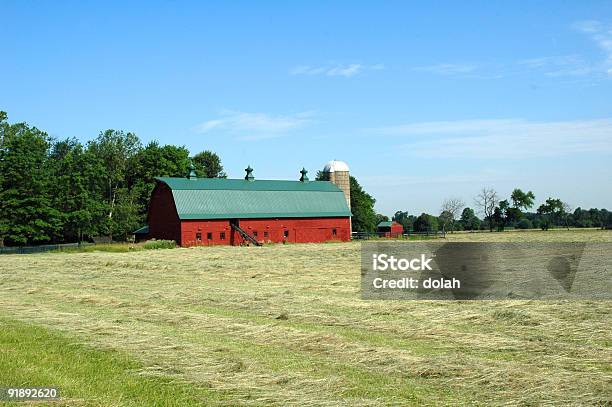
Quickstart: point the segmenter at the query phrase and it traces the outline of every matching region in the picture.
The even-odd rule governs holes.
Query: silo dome
[[[346,163],[342,161],[332,160],[327,163],[324,167],[323,171],[327,173],[340,172],[349,172],[349,168],[347,164]]]

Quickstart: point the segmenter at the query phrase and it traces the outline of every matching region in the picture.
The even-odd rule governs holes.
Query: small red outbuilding
[[[383,237],[396,238],[403,235],[403,226],[395,221],[382,221],[377,226],[377,231],[379,236]]]

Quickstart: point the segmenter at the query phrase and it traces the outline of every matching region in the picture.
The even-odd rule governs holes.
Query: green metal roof
[[[384,221],[380,222],[377,226],[378,227],[391,227],[393,222],[391,221]]]
[[[339,188],[334,184],[328,181],[311,181],[307,182],[280,180],[254,180],[250,181],[243,179],[207,178],[190,179],[186,178],[159,177],[155,179],[165,183],[173,190],[234,190],[257,191],[312,191],[335,192],[341,192]]]
[[[162,177],[157,180],[168,185],[172,191],[179,218],[186,219],[267,218],[310,217],[345,217],[351,215],[343,193],[336,185],[327,181],[313,181],[309,182],[270,180],[252,180],[211,178],[195,179]]]

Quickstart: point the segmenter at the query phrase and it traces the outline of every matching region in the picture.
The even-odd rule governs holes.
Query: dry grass
[[[337,244],[198,248],[126,253],[95,253],[12,255],[0,256],[0,310],[6,316],[63,331],[89,347],[118,350],[134,357],[142,365],[139,374],[176,379],[202,389],[202,402],[232,405],[442,405],[446,404],[513,405],[609,405],[612,401],[610,302],[540,302],[534,301],[412,302],[360,300],[359,243]],[[567,232],[553,231],[448,235],[451,240],[612,241],[612,231]],[[215,400],[205,398],[213,391]]]
[[[593,228],[586,228],[584,229],[552,229],[548,231],[543,231],[538,229],[518,230],[507,231],[502,233],[496,232],[481,231],[475,232],[462,232],[447,233],[445,238],[449,241],[488,242],[575,242],[608,242],[612,241],[612,232]]]

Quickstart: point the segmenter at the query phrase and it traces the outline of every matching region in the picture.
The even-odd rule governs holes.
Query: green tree
[[[540,222],[540,226],[542,230],[548,230],[552,226],[558,224],[563,214],[564,210],[564,206],[563,202],[559,199],[548,198],[545,203],[541,205],[537,210],[537,212],[541,217]]]
[[[409,233],[411,230],[416,219],[417,218],[413,215],[409,215],[408,212],[404,211],[398,211],[393,215],[392,220],[393,220],[399,223],[403,226],[404,233]]]
[[[376,221],[375,219],[376,225],[377,225],[382,222],[386,222],[389,221],[389,217],[385,215],[381,214],[376,214]]]
[[[512,191],[511,198],[513,205],[513,207],[518,209],[527,210],[533,206],[535,198],[535,196],[532,191],[524,192],[521,189],[517,188]]]
[[[377,221],[377,216],[374,210],[375,199],[362,188],[355,177],[350,176],[350,197],[352,217],[352,230],[355,232],[360,232],[373,233],[376,231]],[[321,171],[317,171],[315,179],[317,181],[324,181],[327,179],[325,174]]]
[[[599,227],[603,228],[603,224],[601,215],[600,211],[596,208],[592,208],[588,210],[588,216],[590,220],[593,227]]]
[[[195,155],[192,159],[193,163],[196,168],[196,174],[198,177],[211,178],[226,178],[221,161],[218,155],[212,151],[206,150]]]
[[[450,225],[455,221],[451,212],[447,210],[445,210],[441,212],[441,213],[438,217],[438,223],[439,227],[441,227],[442,231],[446,232],[447,228]]]
[[[422,213],[414,222],[414,230],[417,232],[434,232],[438,230],[438,219],[434,216],[426,213]]]
[[[87,150],[97,175],[92,180],[95,193],[100,194],[96,198],[103,202],[106,214],[105,219],[98,222],[97,228],[99,232],[112,237],[114,233],[124,234],[126,227],[123,223],[125,218],[124,214],[130,210],[121,205],[135,205],[134,197],[124,190],[128,187],[127,176],[132,170],[130,166],[134,164],[134,158],[141,148],[140,139],[133,133],[113,130],[105,130],[96,139],[88,143]],[[122,213],[121,217],[115,218],[116,213]]]
[[[480,221],[472,208],[467,207],[463,209],[460,219],[460,222],[464,230],[478,230],[480,227]]]
[[[356,178],[350,175],[350,198],[352,215],[352,230],[356,232],[365,232],[372,233],[376,231],[377,220],[375,211],[374,210],[375,199],[365,191],[363,189],[358,182]]]
[[[505,212],[505,222],[507,226],[513,226],[517,224],[524,216],[520,209],[513,207],[508,207]]]
[[[612,229],[612,211],[609,211],[605,209],[600,210],[600,215],[602,219],[601,229]]]
[[[589,215],[589,211],[583,209],[579,207],[574,210],[573,216],[574,226],[583,228],[586,227],[592,227],[592,222]]]
[[[186,176],[189,163],[189,151],[183,146],[180,147],[172,145],[168,145],[160,146],[158,142],[152,141],[136,153],[132,160],[128,176],[127,183],[133,194],[134,203],[141,218],[141,223],[144,222],[148,208],[151,194],[155,184],[154,177],[182,177]]]
[[[49,242],[58,239],[61,233],[61,219],[59,211],[53,207],[50,184],[51,178],[47,159],[50,146],[50,139],[46,133],[25,123],[8,124],[6,113],[1,113],[0,118],[0,184],[0,235],[7,244],[20,245]]]
[[[499,201],[498,206],[494,208],[493,219],[497,227],[498,231],[504,231],[506,225],[508,221],[508,211],[510,207],[508,200]]]
[[[92,236],[95,232],[93,229],[94,219],[102,215],[101,208],[89,188],[90,184],[88,176],[92,174],[89,161],[82,145],[75,139],[67,139],[53,144],[50,156],[50,164],[53,176],[51,182],[54,193],[53,206],[61,213],[62,227],[62,241],[82,241],[84,235]]]
[[[126,240],[132,233],[135,230],[142,225],[143,220],[139,210],[137,203],[138,196],[135,190],[130,190],[127,188],[119,188],[116,193],[116,199],[113,216],[112,229],[112,235],[115,239],[122,240]]]
[[[8,132],[9,126],[7,113],[3,111],[0,111],[0,194],[4,187],[5,178],[4,167],[2,159],[5,151],[5,136]],[[9,229],[8,219],[2,216],[2,212],[0,212],[0,247],[4,246],[5,242],[4,241]],[[0,208],[2,206],[0,203]]]

